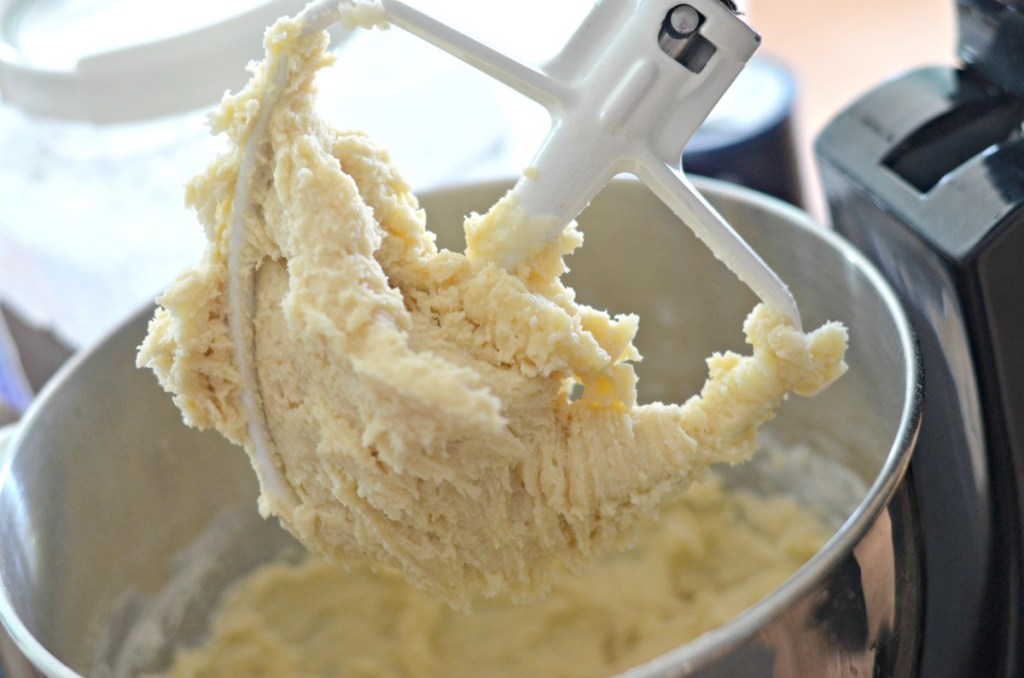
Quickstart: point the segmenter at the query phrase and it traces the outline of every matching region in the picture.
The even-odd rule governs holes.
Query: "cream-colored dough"
[[[295,22],[283,19],[267,33],[267,56],[241,94],[226,97],[213,123],[229,140],[229,150],[188,186],[187,196],[211,241],[201,264],[184,274],[162,297],[137,361],[152,368],[192,426],[213,427],[254,453],[241,373],[229,329],[228,270],[230,223],[246,142],[255,134],[264,95],[272,85],[277,99],[244,177],[253,209],[242,209],[244,236],[240,275],[251,276],[256,301],[251,326],[258,399],[267,415],[268,448],[288,483],[286,492],[262,487],[261,511],[276,515],[310,550],[330,556],[361,557],[398,568],[416,585],[459,605],[477,593],[527,595],[542,588],[550,570],[574,566],[628,536],[635,523],[703,475],[712,464],[744,462],[756,450],[758,425],[771,418],[789,391],[811,396],[843,373],[847,331],[833,322],[806,335],[763,306],[753,309],[744,326],[752,355],[719,354],[708,359],[709,378],[701,393],[681,405],[635,403],[636,316],[616,316],[575,303],[573,291],[562,284],[563,258],[583,242],[575,226],[509,272],[489,262],[508,253],[506,246],[485,247],[523,214],[512,193],[485,215],[467,219],[468,254],[438,250],[415,198],[382,149],[361,133],[337,131],[315,113],[315,72],[330,62],[323,33],[302,38]],[[583,384],[582,399],[570,401],[571,385]],[[283,65],[283,87],[271,76]]]
[[[695,486],[685,498],[666,507],[660,520],[641,529],[634,549],[606,553],[588,564],[580,574],[556,572],[547,598],[515,606],[503,598],[479,602],[468,616],[407,585],[396,571],[373,573],[364,567],[348,571],[315,558],[296,566],[272,563],[234,585],[218,608],[209,637],[197,648],[179,651],[168,674],[177,678],[204,676],[383,676],[436,677],[609,676],[650,660],[727,621],[777,587],[823,545],[830,532],[789,498],[729,493],[716,482]]]

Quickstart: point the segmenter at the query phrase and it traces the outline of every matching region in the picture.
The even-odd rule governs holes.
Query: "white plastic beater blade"
[[[386,20],[453,55],[546,107],[552,118],[551,131],[527,171],[514,188],[523,210],[543,226],[543,232],[523,234],[538,239],[537,247],[554,238],[577,217],[611,178],[621,172],[631,172],[643,181],[689,226],[723,263],[765,303],[784,314],[798,328],[801,323],[797,305],[787,286],[687,181],[680,165],[683,149],[759,45],[760,37],[719,0],[604,0],[597,3],[557,57],[543,69],[523,64],[398,0],[379,0],[376,6]],[[313,0],[300,15],[308,31],[324,30],[339,19],[339,7],[361,5],[357,0]],[[687,59],[688,41],[701,48],[699,60]],[[504,259],[495,263],[510,269],[518,262]],[[674,41],[681,46],[678,56],[668,53]]]
[[[782,313],[799,329],[803,326],[798,306],[788,287],[747,243],[732,228],[693,186],[681,171],[665,165],[646,165],[639,176],[659,197],[730,270],[768,306]]]

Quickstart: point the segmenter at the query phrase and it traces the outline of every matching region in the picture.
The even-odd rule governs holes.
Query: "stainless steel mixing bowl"
[[[38,671],[52,676],[123,674],[166,667],[173,644],[199,640],[219,591],[266,560],[297,554],[297,546],[276,523],[256,516],[256,483],[244,454],[217,435],[188,429],[151,373],[134,368],[134,357],[152,309],[145,309],[95,349],[75,359],[50,385],[15,436],[0,475],[0,619],[22,656],[7,653],[12,675]],[[634,671],[636,675],[737,676],[859,676],[900,674],[915,662],[921,586],[909,505],[901,486],[917,428],[919,376],[914,341],[906,319],[885,282],[859,254],[797,210],[769,198],[725,184],[701,181],[699,187],[792,287],[809,328],[834,317],[850,327],[849,374],[817,399],[792,399],[766,433],[783,454],[760,454],[754,462],[726,471],[733,485],[793,494],[837,529],[825,547],[783,586],[733,621]],[[640,313],[641,401],[680,401],[698,389],[705,375],[704,357],[717,349],[742,349],[741,322],[756,300],[640,183],[620,180],[610,184],[581,218],[587,244],[570,259],[570,279],[581,301],[618,312]],[[486,209],[506,184],[483,184],[438,191],[422,198],[442,245],[459,248],[458,226],[464,213]]]

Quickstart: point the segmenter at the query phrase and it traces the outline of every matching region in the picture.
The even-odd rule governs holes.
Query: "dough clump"
[[[845,372],[846,328],[831,322],[806,335],[764,306],[755,307],[743,325],[752,354],[719,353],[708,359],[709,377],[701,392],[682,404],[636,404],[636,316],[614,316],[576,302],[573,291],[562,284],[563,258],[583,243],[574,226],[509,272],[471,246],[467,254],[439,249],[414,196],[382,148],[361,133],[338,131],[315,112],[315,72],[331,63],[325,34],[302,35],[300,26],[285,18],[267,32],[267,56],[244,91],[224,99],[212,125],[229,139],[228,150],[188,185],[187,200],[205,227],[209,245],[200,264],[182,275],[161,298],[137,361],[153,370],[192,426],[214,428],[255,455],[261,445],[271,456],[287,486],[271,487],[262,476],[261,512],[274,515],[311,550],[333,558],[366,560],[398,568],[413,584],[459,606],[477,594],[527,597],[543,589],[553,568],[574,567],[627,537],[634,526],[717,464],[747,461],[757,447],[757,426],[771,418],[789,391],[811,396]],[[470,215],[465,225],[471,243],[522,213],[511,193],[484,215]],[[235,341],[230,321],[244,310],[227,293],[234,265],[253,300],[244,322],[245,341]],[[239,343],[251,350],[255,389],[248,385],[238,357]],[[253,401],[265,415],[266,440],[253,439]],[[231,236],[243,238],[237,262],[230,255]],[[272,110],[260,111],[270,88],[277,98]]]
[[[197,647],[179,649],[167,676],[403,676],[426,678],[557,676],[582,678],[614,675],[647,662],[724,623],[777,588],[824,544],[831,531],[789,496],[759,496],[728,489],[714,475],[664,507],[660,519],[641,526],[632,549],[604,553],[577,572],[554,571],[549,596],[517,605],[501,597],[476,603],[467,615],[406,584],[400,573],[390,569],[346,568],[311,557],[297,564],[274,562],[261,567],[229,588],[213,616],[210,635]]]

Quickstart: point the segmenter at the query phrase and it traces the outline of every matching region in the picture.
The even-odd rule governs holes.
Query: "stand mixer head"
[[[918,518],[905,521],[918,532],[924,557],[921,676],[953,677],[966,675],[1019,676],[1024,665],[1024,611],[1020,594],[1024,581],[1024,393],[1020,376],[1024,368],[1021,258],[1024,251],[1024,4],[1018,0],[958,0],[960,67],[923,67],[892,79],[863,95],[833,120],[816,141],[816,152],[835,230],[864,252],[893,284],[914,324],[926,378],[921,434],[910,472]]]

